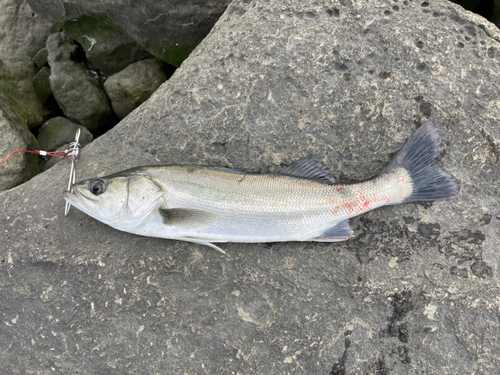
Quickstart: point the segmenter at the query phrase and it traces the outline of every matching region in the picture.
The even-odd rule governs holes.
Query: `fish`
[[[459,181],[436,164],[440,156],[441,138],[435,124],[429,121],[418,128],[388,166],[373,179],[351,184],[337,184],[325,165],[313,155],[305,157],[276,173],[259,174],[221,167],[186,165],[168,165],[136,167],[104,177],[85,180],[72,185],[73,193],[67,191],[62,194],[67,202],[92,217],[116,229],[138,235],[184,241],[209,246],[225,253],[216,243],[261,243],[295,241],[336,242],[349,240],[354,233],[349,226],[349,219],[380,207],[420,201],[434,201],[454,198],[460,193]]]

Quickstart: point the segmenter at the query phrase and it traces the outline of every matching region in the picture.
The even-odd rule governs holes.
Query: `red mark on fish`
[[[349,214],[359,214],[363,212],[371,209],[370,206],[370,201],[366,198],[362,192],[359,191],[356,193],[357,199],[353,200],[354,201],[344,203],[343,206]]]
[[[369,201],[363,194],[362,192],[358,191],[357,194],[358,199],[361,204],[362,209],[369,209],[370,202]]]

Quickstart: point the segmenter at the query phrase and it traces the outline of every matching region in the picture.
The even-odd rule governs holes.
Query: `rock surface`
[[[82,63],[78,62],[78,48],[74,41],[63,33],[56,33],[49,36],[47,40],[48,58],[51,69],[51,74],[49,80],[54,97],[66,116],[71,120],[76,122],[84,126],[91,131],[94,131],[110,122],[114,115],[108,97],[102,88],[101,82],[97,77],[91,76],[86,68]]]
[[[39,131],[37,139],[42,150],[51,151],[57,150],[58,148],[75,140],[76,131],[80,128],[81,132],[79,142],[83,148],[92,141],[93,137],[91,133],[84,127],[74,123],[63,117],[53,117],[42,125]]]
[[[112,107],[118,118],[122,119],[144,102],[155,92],[162,83],[166,81],[166,76],[162,69],[161,64],[155,59],[147,59],[132,64],[123,70],[109,77],[104,84],[104,88],[110,99]]]
[[[91,16],[85,15],[76,20],[72,20],[64,24],[64,30],[66,34],[79,42],[85,50],[86,57],[93,65],[107,76],[118,72],[134,62],[145,58],[151,55],[141,47],[119,27],[113,24],[107,17],[99,16]]]
[[[5,96],[16,113],[31,127],[41,124],[48,112],[36,94],[32,82],[35,72],[32,60],[37,52],[44,46],[47,36],[54,31],[54,26],[34,13],[25,0],[0,0],[0,90]]]
[[[0,162],[7,158],[12,151],[19,150],[35,150],[37,145],[37,141],[26,125],[22,118],[18,114],[13,111],[7,98],[0,94]],[[0,166],[0,192],[14,187],[26,181],[35,175],[38,171],[37,155],[26,153],[16,153],[5,163]]]
[[[20,367],[40,372],[83,373],[293,374],[495,374],[500,365],[499,271],[500,207],[498,203],[500,143],[499,117],[500,34],[493,24],[446,1],[382,3],[376,0],[361,2],[256,0],[234,2],[202,43],[165,85],[114,129],[85,148],[78,163],[78,179],[101,176],[143,164],[191,163],[231,167],[257,172],[273,171],[313,152],[340,181],[361,180],[379,173],[418,125],[431,118],[438,124],[443,140],[441,165],[461,182],[461,197],[451,201],[386,207],[352,220],[355,238],[344,243],[223,244],[228,255],[188,243],[135,236],[115,230],[73,209],[68,218],[63,218],[64,203],[59,193],[66,186],[69,164],[63,162],[24,185],[0,195],[0,274],[2,317],[0,336],[0,360],[7,372],[16,372]]]
[[[93,0],[81,0],[77,2],[65,0],[29,0],[30,4],[37,13],[46,19],[57,24],[73,38],[79,41],[89,53],[89,59],[97,66],[117,72],[133,62],[144,58],[145,49],[161,60],[178,67],[194,48],[206,35],[231,1],[225,0],[206,1],[202,0],[148,0],[124,3],[111,1],[97,2]],[[116,67],[116,61],[123,60],[121,68]],[[106,54],[112,58],[108,60]]]
[[[40,69],[44,66],[48,64],[48,52],[46,47],[43,48],[37,52],[33,58],[33,62],[38,69]]]
[[[47,67],[42,67],[35,75],[33,81],[33,86],[37,96],[43,104],[44,104],[53,93],[50,84],[50,69]]]

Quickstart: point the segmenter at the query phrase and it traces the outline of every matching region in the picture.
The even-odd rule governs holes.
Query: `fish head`
[[[63,192],[65,200],[90,216],[115,228],[123,230],[130,230],[141,222],[156,208],[160,207],[163,203],[162,197],[164,192],[161,186],[151,179],[144,175],[132,173],[123,173],[115,175],[82,181],[72,185],[73,192]]]

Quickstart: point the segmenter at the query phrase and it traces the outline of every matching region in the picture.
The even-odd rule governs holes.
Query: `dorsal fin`
[[[281,170],[279,173],[290,176],[295,177],[317,180],[317,181],[329,184],[335,184],[335,179],[331,175],[326,166],[322,162],[317,159],[315,155],[310,155],[300,159],[291,165]]]
[[[245,171],[235,169],[224,167],[209,167],[209,168],[220,171],[236,174],[251,174]]]

